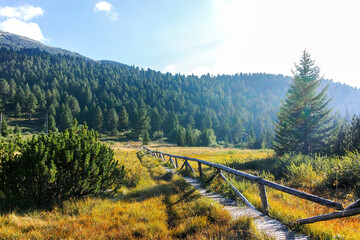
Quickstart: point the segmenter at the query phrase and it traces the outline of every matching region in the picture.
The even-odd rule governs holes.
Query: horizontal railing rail
[[[244,202],[248,207],[255,208],[226,178],[221,172],[224,172],[238,176],[254,183],[258,184],[262,206],[262,210],[264,214],[268,214],[268,204],[265,186],[312,202],[328,207],[343,211],[333,213],[314,217],[306,219],[297,220],[296,224],[304,224],[328,220],[336,218],[356,215],[360,213],[360,199],[351,205],[345,210],[341,203],[340,203],[327,199],[308,193],[304,192],[279,184],[248,173],[243,172],[220,164],[213,163],[200,159],[183,156],[175,155],[158,151],[154,151],[146,147],[142,146],[142,149],[153,156],[161,159],[165,162],[166,161],[165,157],[168,157],[174,168],[179,168],[178,159],[183,160],[184,162],[180,169],[184,167],[191,170],[195,175],[196,173],[192,166],[187,162],[190,161],[197,162],[200,176],[204,176],[203,170],[201,165],[205,165],[210,167],[216,169],[215,174],[209,178],[208,182],[215,178],[215,176],[219,174],[221,178],[228,182],[234,191]]]

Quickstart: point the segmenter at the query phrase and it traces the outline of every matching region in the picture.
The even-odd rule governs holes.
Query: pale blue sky
[[[337,1],[333,0],[237,0],[115,0],[98,1],[92,0],[21,0],[1,0],[0,5],[0,29],[30,37],[52,46],[64,48],[94,59],[106,59],[137,66],[167,72],[189,74],[201,74],[209,72],[213,74],[232,74],[240,72],[255,72],[278,73],[291,76],[291,70],[300,57],[302,52],[306,48],[316,60],[326,78],[360,87],[360,78],[358,71],[360,64],[360,17],[358,13],[360,5],[356,0]]]

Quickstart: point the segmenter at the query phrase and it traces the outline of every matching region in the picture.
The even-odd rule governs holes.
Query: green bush
[[[302,163],[298,166],[293,163],[288,167],[288,180],[290,181],[292,186],[297,187],[314,187],[315,184],[320,182],[321,179],[319,178],[317,173],[314,170],[311,164],[307,163]]]
[[[89,131],[85,125],[82,129],[79,129],[75,123],[71,128],[62,133],[50,133],[46,135],[35,136],[23,143],[21,148],[17,152],[13,143],[4,144],[0,157],[0,201],[2,208],[7,209],[50,208],[56,204],[60,204],[65,200],[76,197],[82,197],[87,195],[100,194],[109,189],[116,191],[122,182],[125,173],[123,167],[119,168],[111,149],[98,141],[98,134],[93,131]]]
[[[338,189],[348,188],[353,189],[360,198],[360,154],[357,152],[353,153],[349,153],[345,156],[337,160],[338,164],[332,168],[328,171],[326,180],[325,182],[328,187],[333,188],[340,188]]]

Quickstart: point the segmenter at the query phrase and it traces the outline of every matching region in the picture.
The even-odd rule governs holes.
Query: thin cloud
[[[105,12],[110,19],[114,20],[118,20],[118,13],[116,12],[114,7],[109,2],[103,1],[99,1],[101,2],[96,3],[93,10],[95,11],[93,12]]]
[[[114,6],[109,3],[105,1],[101,1],[101,2],[96,3],[94,7],[94,12],[105,12],[106,14],[110,19],[115,21],[119,19],[119,15],[115,10]]]
[[[11,6],[0,7],[0,30],[16,34],[23,36],[42,42],[48,41],[44,36],[38,24],[30,21],[36,17],[43,16],[44,12],[42,8],[29,5],[24,5],[19,7],[9,7]]]

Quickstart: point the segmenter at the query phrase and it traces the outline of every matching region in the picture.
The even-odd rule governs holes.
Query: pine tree
[[[129,124],[129,116],[124,106],[123,105],[119,114],[119,130],[121,131],[128,130]]]
[[[149,134],[147,130],[144,130],[142,135],[142,139],[143,145],[147,145],[149,144],[151,140]]]
[[[76,117],[80,114],[80,106],[78,101],[75,97],[71,96],[69,99],[69,106],[72,112],[72,114],[75,118]]]
[[[196,145],[195,140],[195,139],[192,127],[189,123],[186,129],[186,145],[188,146],[192,146]]]
[[[7,118],[6,120],[5,114],[2,114],[2,122],[0,124],[1,124],[0,129],[0,135],[4,137],[7,137],[9,134],[10,133],[9,130],[7,123]]]
[[[229,142],[228,135],[225,135],[224,142],[224,144],[226,148],[229,147]]]
[[[109,110],[106,115],[106,122],[107,128],[110,133],[110,134],[115,135],[117,134],[117,131],[119,119],[117,114],[114,108],[113,108]]]
[[[56,110],[53,104],[51,104],[48,108],[48,113],[49,117],[50,115],[54,117],[56,116]]]
[[[20,104],[18,103],[16,103],[15,111],[15,115],[16,117],[20,117],[21,115],[21,109],[22,111]]]
[[[26,105],[26,109],[29,115],[29,119],[30,121],[33,113],[34,113],[38,106],[38,102],[35,96],[32,92],[29,92],[27,99]]]
[[[100,132],[102,131],[103,127],[104,120],[103,118],[103,114],[101,108],[98,106],[97,106],[93,117],[93,121],[92,125],[94,129]]]
[[[278,115],[278,119],[275,125],[275,140],[274,147],[275,151],[278,155],[282,155],[287,152],[307,154],[321,152],[325,149],[328,138],[332,131],[333,127],[331,119],[331,109],[327,108],[330,100],[327,100],[327,86],[318,93],[317,90],[321,82],[320,71],[311,58],[309,53],[305,51],[304,52],[299,65],[295,65],[294,77],[286,95],[287,99],[283,102]]]
[[[151,121],[150,122],[152,134],[153,133],[157,131],[161,130],[162,123],[162,119],[160,114],[159,113],[157,108],[152,108],[150,114]]]
[[[70,109],[68,105],[66,104],[62,104],[60,108],[59,125],[59,129],[61,132],[70,127],[72,127],[71,126],[73,122],[73,117]],[[50,130],[50,127],[49,128]]]
[[[151,126],[150,125],[150,118],[146,108],[140,108],[136,115],[135,121],[133,125],[133,135],[135,139],[138,139],[142,133],[146,130],[150,130]]]
[[[214,131],[211,129],[204,129],[201,133],[200,139],[202,147],[203,146],[211,146],[216,144],[216,137]]]
[[[184,128],[180,126],[179,125],[178,133],[177,131],[176,144],[179,146],[184,146],[186,142],[186,132]]]
[[[179,121],[175,113],[171,112],[169,112],[166,117],[164,121],[163,122],[163,128],[162,126],[165,135],[169,137],[173,130],[178,128],[179,122]]]
[[[21,134],[21,130],[17,124],[14,129],[14,134]]]
[[[355,151],[359,151],[360,149],[360,116],[353,115],[349,128],[345,135],[346,135],[346,146],[347,150],[352,152]]]
[[[58,130],[56,126],[55,118],[51,115],[48,117],[48,130],[53,132],[57,132]]]

